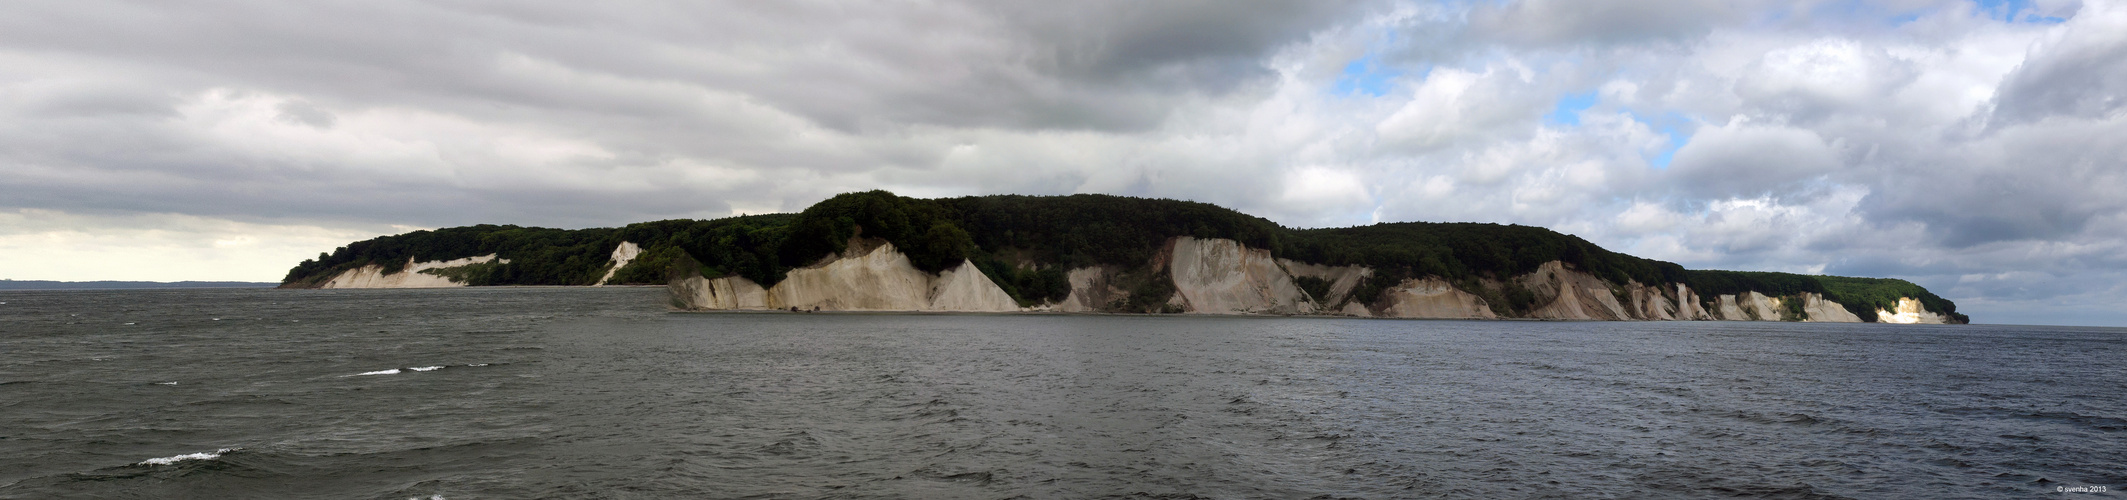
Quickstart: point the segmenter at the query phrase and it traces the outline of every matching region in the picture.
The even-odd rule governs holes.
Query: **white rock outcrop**
[[[1808,322],[1832,322],[1855,323],[1862,322],[1861,318],[1854,314],[1839,303],[1824,299],[1821,294],[1804,292],[1802,296],[1804,313]]]
[[[1535,271],[1518,279],[1523,286],[1535,294],[1541,306],[1530,312],[1529,317],[1547,319],[1588,320],[1620,320],[1635,319],[1618,301],[1609,284],[1596,276],[1570,267],[1559,261],[1551,261],[1543,264]]]
[[[704,278],[691,276],[670,285],[675,305],[687,309],[715,310],[778,309],[841,311],[927,311],[1000,312],[1021,310],[1013,299],[969,261],[933,276],[914,267],[907,257],[887,242],[866,250],[854,245],[848,253],[813,267],[790,270],[784,280],[766,289],[743,277]]]
[[[927,310],[969,312],[999,312],[1019,310],[1018,302],[976,267],[971,261],[965,260],[958,266],[942,272],[933,280]]]
[[[689,309],[732,310],[760,310],[769,308],[767,290],[751,280],[743,277],[733,276],[711,279],[696,276],[692,276],[669,284],[676,306]]]
[[[1319,310],[1336,310],[1346,314],[1345,302],[1349,297],[1351,291],[1372,274],[1372,269],[1355,265],[1337,267],[1304,263],[1287,259],[1278,259],[1279,265],[1294,278],[1306,277],[1322,279],[1331,284],[1325,297],[1311,297],[1317,305]]]
[[[1679,302],[1677,315],[1677,319],[1684,320],[1717,320],[1704,306],[1701,298],[1692,290],[1688,286],[1678,282],[1675,287]]]
[[[1339,311],[1342,315],[1360,317],[1373,317],[1373,313],[1364,306],[1356,302],[1346,302],[1343,307]]]
[[[1128,292],[1115,285],[1112,280],[1117,272],[1112,268],[1096,266],[1069,270],[1066,275],[1071,288],[1066,298],[1051,306],[1052,310],[1063,312],[1090,312],[1102,310],[1108,303],[1128,297]]]
[[[765,288],[743,277],[687,278],[670,284],[674,303],[681,308],[718,310],[785,309],[844,311],[927,311],[994,312],[1022,311],[1097,312],[1131,296],[1120,284],[1149,276],[1125,277],[1119,268],[1105,265],[1068,270],[1069,294],[1059,301],[1025,309],[969,260],[933,276],[920,270],[890,244],[853,241],[849,251],[809,267],[792,270],[774,287]],[[1325,314],[1363,317],[1497,319],[1486,300],[1433,276],[1409,279],[1383,292],[1375,303],[1363,305],[1349,297],[1374,271],[1362,266],[1334,267],[1273,258],[1267,250],[1252,249],[1234,240],[1176,237],[1153,258],[1151,269],[1164,269],[1175,288],[1164,303],[1195,314]],[[1555,260],[1513,280],[1536,297],[1536,305],[1528,318],[1580,320],[1676,320],[1860,322],[1861,318],[1815,292],[1777,298],[1753,291],[1714,296],[1709,310],[1696,292],[1682,283],[1644,285],[1633,281],[1619,286]],[[491,255],[451,261],[409,263],[408,271],[382,277],[374,266],[350,271],[327,283],[324,288],[462,286],[445,278],[417,271],[477,264],[497,260]],[[1887,323],[1947,323],[1945,316],[1926,310],[1917,299],[1902,298],[1894,311],[1877,310],[1877,320]],[[1295,276],[1323,279],[1331,284],[1323,297],[1312,297],[1297,286]],[[626,242],[614,252],[615,269],[641,254],[640,248]],[[1790,301],[1800,301],[1801,317],[1786,313]]]
[[[1410,279],[1403,282],[1397,287],[1383,292],[1383,317],[1456,319],[1497,319],[1496,315],[1483,299],[1454,287],[1446,280],[1435,277],[1421,279]]]
[[[1895,311],[1887,311],[1879,308],[1876,312],[1880,323],[1906,324],[1946,324],[1947,322],[1942,315],[1926,310],[1919,300],[1907,297],[1900,297]]]
[[[1780,299],[1751,291],[1747,291],[1739,295],[1740,303],[1748,309],[1748,314],[1752,315],[1754,319],[1762,321],[1777,321],[1783,319],[1782,311],[1785,303]]]
[[[915,268],[907,257],[888,243],[859,254],[856,246],[851,246],[851,253],[817,266],[790,270],[783,281],[769,289],[769,303],[772,308],[818,309],[833,311],[918,311],[928,309],[931,276]]]
[[[496,253],[482,256],[442,261],[432,261],[416,262],[410,257],[407,264],[400,272],[384,275],[382,266],[373,264],[347,270],[318,286],[325,289],[346,288],[442,288],[467,286],[465,284],[440,275],[420,272],[428,270],[447,269],[498,261]],[[500,263],[508,263],[508,259],[499,259]]]
[[[1268,250],[1248,248],[1231,239],[1199,239],[1184,236],[1171,241],[1168,268],[1177,292],[1183,300],[1186,312],[1205,314],[1244,314],[1248,313],[1303,314],[1315,312],[1316,307],[1271,256]]]
[[[1649,320],[1675,320],[1677,309],[1667,296],[1663,295],[1661,288],[1649,285],[1642,285],[1636,282],[1631,282],[1627,286],[1631,303],[1629,311],[1633,314],[1636,319]]]
[[[606,273],[592,286],[604,286],[621,269],[633,261],[641,252],[641,247],[632,242],[622,241],[610,255],[610,263]]]
[[[1716,296],[1716,308],[1712,311],[1716,320],[1725,321],[1748,321],[1753,319],[1747,316],[1739,304],[1737,296],[1733,294],[1723,294]]]

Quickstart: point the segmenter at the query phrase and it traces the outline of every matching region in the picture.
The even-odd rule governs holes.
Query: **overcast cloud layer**
[[[882,188],[913,196],[1104,193],[1211,201],[1301,228],[1415,220],[1519,223],[1551,227],[1629,253],[1695,267],[1901,277],[1929,286],[1981,322],[2127,325],[2127,1],[1701,1],[1697,0],[1460,2],[576,2],[371,0],[366,2],[21,0],[0,13],[0,278],[276,281],[293,263],[349,241],[421,228],[487,223],[582,227],[795,210],[839,192]]]

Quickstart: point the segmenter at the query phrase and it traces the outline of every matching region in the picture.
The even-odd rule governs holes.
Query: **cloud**
[[[1884,47],[1863,45],[1850,40],[1828,38],[1769,51],[1747,68],[1735,84],[1735,93],[1759,113],[1799,122],[1820,121],[1831,115],[1867,106],[1869,101],[1894,92],[1918,76],[1911,62],[1893,57]]]
[[[2025,62],[2003,82],[1993,117],[1996,126],[2027,123],[2051,117],[2070,117],[2088,119],[2117,118],[2127,103],[2127,5],[2115,2],[2090,2],[2070,22],[2035,45]]]
[[[1800,189],[1805,184],[1838,168],[1841,163],[1833,147],[1814,131],[1782,126],[1752,124],[1748,117],[1737,116],[1724,126],[1701,128],[1698,134],[1676,152],[1670,174],[1685,189],[1699,196],[1718,197],[1787,194]]]
[[[1737,2],[1714,0],[1526,0],[1484,5],[1470,13],[1470,26],[1481,36],[1510,43],[1534,45],[1572,43],[1607,43],[1640,41],[1654,39],[1680,39],[1707,34],[1712,28],[1740,19],[1744,15]]]
[[[1977,316],[2072,307],[2127,309],[2127,292],[2096,277],[2127,275],[2127,205],[2126,8],[2118,0],[2033,2],[2012,12],[1958,0],[1871,2],[1560,1],[1452,2],[1336,1],[1190,2],[618,2],[171,4],[28,0],[0,12],[0,207],[0,270],[15,278],[101,279],[113,268],[155,279],[274,279],[297,259],[397,228],[497,223],[575,227],[797,209],[838,192],[882,188],[917,196],[1096,192],[1206,200],[1304,227],[1409,219],[1543,224],[1622,251],[1703,267],[1902,276],[1943,292]],[[132,253],[162,269],[96,267]],[[66,269],[81,276],[35,275],[33,269]]]

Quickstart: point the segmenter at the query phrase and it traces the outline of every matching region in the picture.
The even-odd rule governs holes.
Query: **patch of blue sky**
[[[1593,107],[1599,101],[1596,92],[1590,91],[1585,93],[1575,94],[1569,93],[1561,96],[1552,111],[1542,118],[1545,124],[1560,126],[1579,126],[1581,112]]]
[[[2064,18],[2053,16],[2043,16],[2033,8],[2031,0],[1973,0],[1981,12],[1992,19],[2010,23],[2055,24],[2066,22]]]
[[[1348,63],[1332,86],[1332,93],[1345,96],[1360,95],[1377,97],[1387,94],[1394,86],[1395,79],[1405,74],[1398,69],[1382,65],[1378,54],[1370,53]]]
[[[1657,169],[1667,169],[1671,164],[1677,151],[1687,142],[1689,138],[1681,137],[1674,127],[1666,127],[1661,130],[1669,138],[1668,143],[1658,150],[1648,158],[1649,164]]]
[[[1633,120],[1658,130],[1668,138],[1667,143],[1645,156],[1650,165],[1658,169],[1667,169],[1671,164],[1677,151],[1690,141],[1690,135],[1680,131],[1680,127],[1690,125],[1690,119],[1679,113],[1671,112],[1664,115],[1649,119],[1636,113],[1628,113]]]

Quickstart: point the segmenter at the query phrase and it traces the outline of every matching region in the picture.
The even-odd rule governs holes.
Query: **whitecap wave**
[[[438,370],[444,368],[444,366],[437,366],[415,367],[409,369],[414,371],[421,372],[431,371]]]
[[[171,465],[181,461],[190,460],[209,460],[219,458],[222,454],[241,449],[239,448],[223,448],[212,452],[202,452],[159,458],[151,458],[138,463],[138,465],[145,465],[149,466],[158,465]]]
[[[390,369],[360,373],[347,376],[360,376],[383,375],[392,375],[401,373],[401,369]]]

